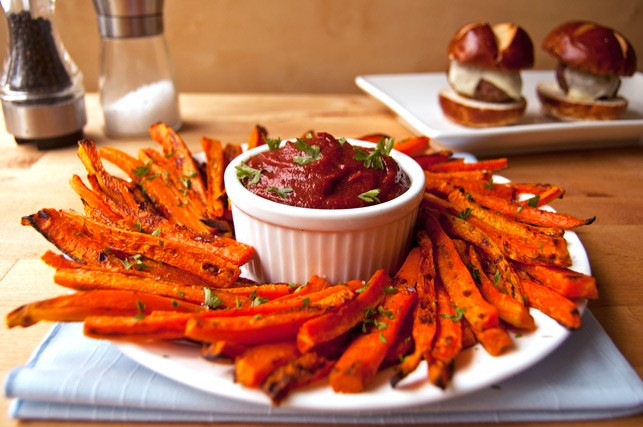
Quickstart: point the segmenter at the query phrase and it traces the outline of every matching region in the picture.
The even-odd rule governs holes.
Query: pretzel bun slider
[[[520,73],[521,69],[532,68],[534,61],[533,43],[524,29],[512,23],[500,23],[492,26],[486,23],[473,22],[466,25],[457,32],[448,46],[449,68],[448,75],[449,87],[439,92],[439,102],[445,116],[452,121],[468,127],[485,127],[502,126],[514,123],[523,116],[526,106],[526,101],[522,94],[522,79]]]
[[[542,82],[537,85],[537,93],[541,103],[543,113],[553,118],[564,121],[591,120],[612,120],[617,118],[627,109],[628,101],[617,94],[621,83],[621,77],[634,75],[636,68],[636,56],[632,46],[622,34],[610,28],[591,22],[575,21],[563,24],[553,30],[545,39],[542,48],[559,61],[556,70],[556,81]]]

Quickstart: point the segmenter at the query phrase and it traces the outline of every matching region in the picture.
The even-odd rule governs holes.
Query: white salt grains
[[[113,137],[138,136],[147,135],[149,126],[160,121],[164,122],[176,129],[180,126],[180,115],[178,106],[177,93],[172,80],[161,80],[144,86],[126,94],[111,104],[103,106],[106,133]]]

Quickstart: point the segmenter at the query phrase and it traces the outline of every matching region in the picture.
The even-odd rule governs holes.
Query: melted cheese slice
[[[565,68],[564,75],[568,88],[567,96],[571,99],[586,101],[593,101],[602,98],[610,99],[615,97],[620,85],[620,80],[617,76],[597,75],[570,68]]]
[[[464,65],[452,59],[449,67],[448,78],[450,85],[459,93],[472,97],[479,83],[482,79],[492,84],[504,92],[510,97],[515,100],[520,100],[522,96],[522,80],[519,72],[502,71],[486,69],[474,66]]]

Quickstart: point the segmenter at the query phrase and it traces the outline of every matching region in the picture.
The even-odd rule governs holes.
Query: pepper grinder
[[[181,124],[178,102],[178,96],[171,59],[164,35],[163,18],[163,0],[94,0],[101,40],[101,54],[99,88],[106,135],[114,138],[133,137],[148,135],[149,125],[162,121],[177,130]]]
[[[8,23],[9,35],[9,47],[4,61],[0,82],[0,97],[7,131],[13,135],[17,144],[34,144],[40,149],[48,149],[61,147],[73,144],[83,137],[83,128],[86,123],[86,116],[82,75],[66,51],[60,40],[52,21],[55,7],[55,0],[1,0],[2,6]]]

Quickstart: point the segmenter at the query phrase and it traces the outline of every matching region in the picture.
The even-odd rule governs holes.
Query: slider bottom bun
[[[628,102],[625,98],[619,97],[608,100],[585,101],[568,98],[555,81],[551,82],[542,82],[537,85],[536,91],[541,103],[542,112],[549,117],[562,121],[615,120],[627,110]]]
[[[515,123],[523,116],[526,106],[526,100],[522,97],[520,101],[508,103],[496,103],[479,101],[462,96],[455,92],[452,88],[448,87],[439,92],[439,102],[444,115],[450,120],[456,123],[469,127],[475,127],[479,128],[503,126]]]

